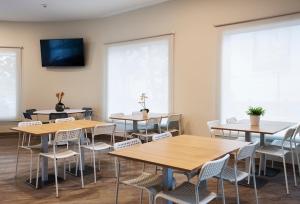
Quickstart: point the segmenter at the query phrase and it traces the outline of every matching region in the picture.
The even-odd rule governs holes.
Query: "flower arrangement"
[[[142,93],[140,97],[140,99],[138,103],[141,104],[142,108],[140,111],[142,112],[145,111],[148,113],[149,111],[150,110],[146,108],[146,99],[148,98],[145,93]]]
[[[62,99],[64,95],[64,92],[58,92],[57,94],[56,92],[56,96],[58,100],[58,103],[61,103]]]

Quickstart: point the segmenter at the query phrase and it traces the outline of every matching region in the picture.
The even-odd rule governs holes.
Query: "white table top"
[[[249,120],[241,120],[236,123],[230,124],[224,124],[218,125],[211,127],[212,129],[227,130],[233,131],[250,132],[257,133],[270,134],[274,134],[290,127],[296,124],[294,123],[289,122],[271,121],[263,121],[265,120],[260,121],[260,125],[258,126],[251,126]]]
[[[66,113],[70,114],[81,113],[85,112],[85,110],[79,109],[66,109],[62,112],[57,112],[57,111],[53,109],[48,109],[50,110],[39,110],[34,112],[34,114],[41,115],[49,115],[51,113]]]

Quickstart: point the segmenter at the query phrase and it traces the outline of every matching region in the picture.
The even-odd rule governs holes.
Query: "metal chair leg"
[[[54,163],[55,177],[56,193],[56,197],[58,197],[58,188],[57,175],[57,162],[55,158],[54,159]]]
[[[285,161],[285,157],[283,155],[282,160],[283,158],[284,172],[285,177],[286,189],[288,195],[289,193],[288,182],[287,178],[286,165]]]
[[[78,163],[80,163],[80,167],[81,179],[81,185],[83,189],[84,187],[83,173],[83,167],[82,169],[83,163],[82,165],[81,151],[79,154],[79,158],[80,162]],[[77,159],[78,161],[78,158]]]
[[[239,192],[237,178],[237,168],[236,163],[234,167],[235,181],[236,195],[237,204],[239,204],[240,203],[239,198]]]
[[[291,148],[292,162],[293,171],[294,179],[294,183],[296,187],[297,185],[296,172],[295,168],[294,153],[294,152]]]
[[[140,193],[140,204],[144,203],[143,202],[143,188]]]
[[[222,178],[220,179],[221,181],[222,195],[222,200],[223,204],[225,204],[226,203],[225,198],[224,187],[224,183]]]
[[[93,157],[93,161],[94,175],[94,183],[96,183],[96,168],[95,157],[95,153],[96,152],[92,151]]]
[[[255,160],[256,159],[252,158],[252,165],[253,163],[252,168],[252,174],[254,187],[256,202],[256,204],[258,204],[258,200],[257,189],[256,183],[255,170]]]
[[[117,160],[117,166],[116,170],[117,174],[116,187],[116,191],[115,204],[119,203],[118,202],[119,187],[119,183],[120,171],[120,164]]]

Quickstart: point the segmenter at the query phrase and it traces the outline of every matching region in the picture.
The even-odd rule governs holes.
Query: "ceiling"
[[[98,18],[105,17],[145,7],[164,2],[169,0],[0,0],[0,21],[36,22],[53,21],[65,21],[78,20]]]

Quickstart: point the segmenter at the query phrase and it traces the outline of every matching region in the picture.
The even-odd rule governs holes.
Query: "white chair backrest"
[[[147,126],[158,125],[159,125],[160,127],[162,118],[160,117],[155,117],[147,119],[146,124]]]
[[[24,127],[31,126],[42,125],[42,122],[40,121],[29,121],[27,122],[20,122],[18,123],[18,127]]]
[[[172,137],[172,134],[169,132],[165,132],[163,133],[154,135],[152,138],[152,141],[155,141],[167,138]]]
[[[282,141],[282,145],[281,145],[283,149],[284,147],[284,145],[285,141],[290,140],[291,140],[294,135],[295,131],[296,133],[297,128],[289,128],[286,132]]]
[[[73,117],[67,117],[69,118],[65,118],[55,119],[55,123],[61,123],[71,121],[75,121],[75,118]]]
[[[226,121],[227,124],[233,124],[238,122],[237,118],[233,117],[229,117],[231,118],[227,118]]]
[[[220,125],[220,121],[218,120],[214,120],[212,121],[208,121],[207,124],[209,132],[211,136],[215,136],[215,130],[212,129],[213,125],[214,126]]]
[[[242,160],[244,159],[253,157],[254,154],[259,143],[258,141],[254,143],[252,143],[239,149],[237,156],[237,161]]]
[[[168,123],[173,122],[180,122],[181,118],[181,114],[171,114],[170,116],[169,114],[167,121]]]
[[[116,124],[115,124],[111,123],[113,124],[100,125],[96,125],[98,126],[94,127],[93,132],[93,136],[97,135],[101,135],[105,134],[108,135],[113,135],[115,131],[116,127]]]
[[[225,156],[217,160],[207,162],[203,165],[199,174],[199,178],[198,182],[200,183],[200,182],[208,179],[221,174],[223,170],[224,166],[226,166],[229,158],[229,154],[226,154]]]
[[[80,128],[75,128],[77,129],[63,130],[57,131],[55,134],[54,143],[56,144],[60,142],[77,141],[75,140],[79,141],[80,140],[80,136],[82,132],[82,129]]]
[[[22,139],[21,141],[19,140],[18,146],[30,146],[31,140],[31,134],[28,134],[24,132],[22,134]],[[18,123],[18,127],[24,127],[35,126],[42,125],[42,122],[40,121],[27,121],[25,122],[20,122]],[[21,135],[21,133],[19,133],[19,138]]]
[[[114,149],[117,150],[127,148],[135,145],[142,144],[140,139],[136,138],[128,140],[121,142],[120,142],[114,144]]]

